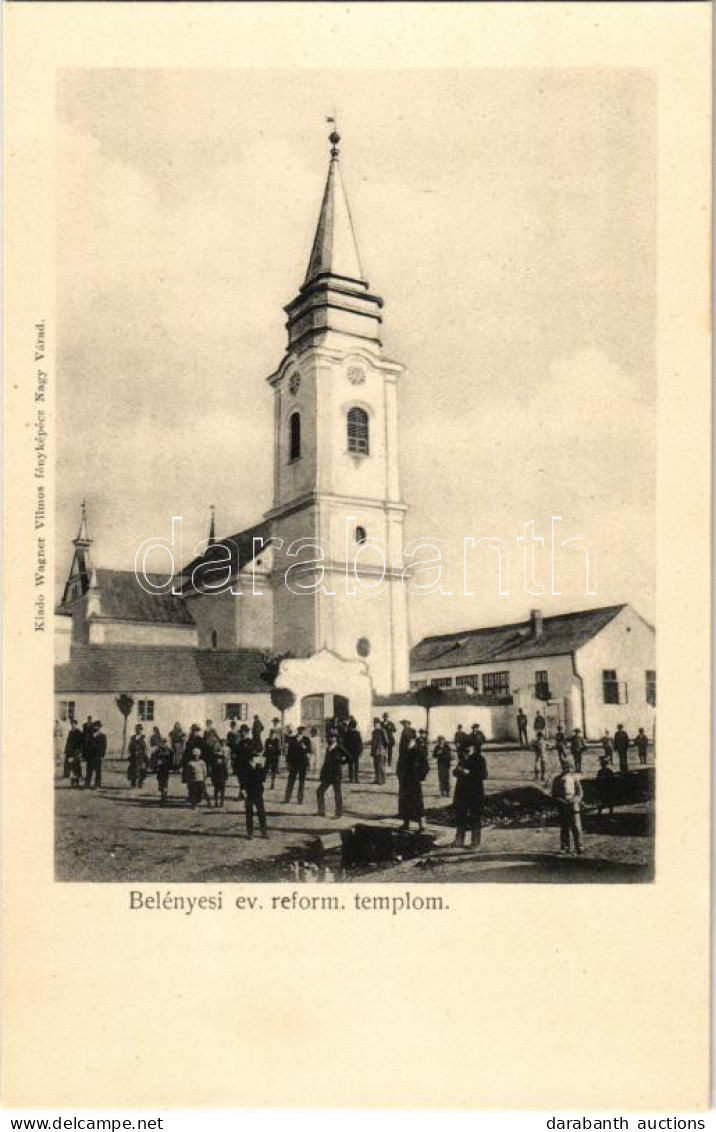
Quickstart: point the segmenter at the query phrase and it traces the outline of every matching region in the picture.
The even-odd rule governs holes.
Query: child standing
[[[74,750],[69,759],[70,786],[73,788],[79,788],[82,777],[82,756],[81,749],[78,748]]]
[[[202,751],[198,748],[194,748],[186,765],[186,780],[188,788],[190,805],[192,809],[196,809],[198,805],[202,800],[206,801],[208,807],[211,808],[211,803],[206,789],[207,767],[202,757]]]

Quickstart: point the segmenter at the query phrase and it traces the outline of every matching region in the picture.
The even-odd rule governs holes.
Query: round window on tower
[[[366,529],[362,526],[357,526],[355,530],[355,539],[357,544],[362,544],[367,540],[367,536]]]
[[[356,648],[358,655],[364,658],[369,655],[371,650],[370,641],[365,636],[358,639]]]

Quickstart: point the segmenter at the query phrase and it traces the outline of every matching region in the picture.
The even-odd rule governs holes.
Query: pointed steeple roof
[[[340,137],[335,130],[330,134],[331,148],[331,159],[315,237],[306,275],[304,286],[320,276],[330,275],[366,283],[359,258],[351,216],[341,177],[338,145]]]
[[[210,506],[210,525],[209,534],[207,542],[207,546],[210,547],[214,545],[216,541],[215,530],[215,507],[212,503]]]
[[[72,601],[85,594],[91,585],[92,567],[89,552],[93,540],[88,536],[86,509],[84,500],[81,505],[81,519],[77,536],[73,540],[74,552],[69,574],[65,585],[62,602]]]
[[[84,500],[81,505],[81,518],[79,530],[77,535],[73,542],[74,546],[84,546],[89,547],[92,541],[88,535],[86,513],[86,505]]]

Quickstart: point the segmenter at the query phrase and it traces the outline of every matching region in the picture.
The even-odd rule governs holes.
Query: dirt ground
[[[106,760],[100,790],[72,789],[56,767],[56,876],[59,881],[100,881],[176,883],[322,879],[324,870],[305,871],[301,862],[310,856],[319,836],[337,844],[336,832],[362,821],[397,826],[397,781],[391,769],[385,786],[373,786],[370,758],[362,758],[360,784],[343,783],[344,817],[333,818],[332,791],[326,796],[327,818],[316,816],[317,771],[309,771],[304,802],[284,804],[285,771],[265,796],[270,839],[247,839],[243,803],[238,802],[238,785],[231,778],[224,809],[190,809],[179,775],[172,775],[168,805],[160,806],[155,777],[149,777],[141,790],[129,788],[124,762],[113,757]],[[584,858],[564,858],[559,853],[559,830],[552,817],[537,819],[528,825],[487,824],[479,852],[448,850],[453,833],[446,810],[450,800],[440,798],[434,764],[424,786],[428,830],[436,835],[438,850],[426,860],[410,861],[344,874],[335,848],[328,879],[376,883],[435,882],[644,881],[650,879],[653,859],[653,824],[650,803],[616,808],[613,818],[587,811],[584,815]],[[534,785],[532,757],[526,752],[485,749],[489,771],[488,794]],[[590,750],[584,758],[583,778],[593,777],[598,767],[598,751]],[[548,783],[558,768],[548,766]]]

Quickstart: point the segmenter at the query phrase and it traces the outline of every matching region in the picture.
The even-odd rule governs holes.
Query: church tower
[[[304,282],[287,308],[288,350],[280,366],[268,379],[274,394],[274,502],[266,517],[273,537],[284,542],[273,558],[274,647],[304,657],[326,648],[347,660],[365,659],[376,693],[404,691],[409,687],[407,597],[402,579],[403,525],[406,508],[401,499],[399,481],[397,401],[398,383],[403,367],[382,355],[382,299],[372,292],[360,262],[350,211],[343,187],[339,155],[339,134],[331,133],[330,163],[316,233]]]

